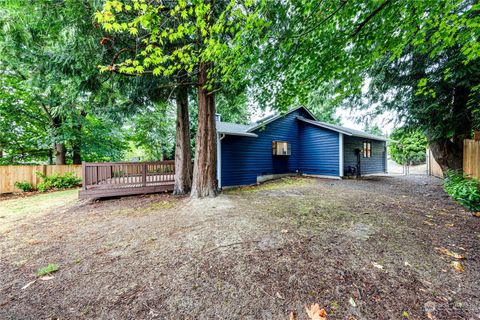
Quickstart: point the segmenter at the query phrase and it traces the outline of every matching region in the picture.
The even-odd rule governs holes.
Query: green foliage
[[[59,270],[59,269],[58,265],[54,264],[48,264],[48,266],[46,267],[40,268],[37,272],[37,276],[41,277],[44,276],[48,275],[55,272]]]
[[[146,157],[144,160],[155,161],[166,159],[173,159],[175,144],[175,109],[171,104],[165,103],[158,103],[150,106],[143,112],[140,112],[133,118],[130,139],[134,142],[136,147],[143,149]]]
[[[425,136],[421,131],[415,130],[410,130],[404,127],[395,129],[394,129],[390,137],[393,141],[389,143],[389,153],[394,161],[399,164],[416,164],[425,162],[426,158],[427,140]]]
[[[246,45],[267,27],[268,23],[261,13],[262,3],[248,0],[222,1],[211,2],[200,0],[190,2],[186,1],[162,2],[150,2],[143,0],[130,0],[122,2],[114,0],[109,0],[104,3],[103,9],[95,14],[95,18],[102,26],[105,31],[114,34],[127,34],[134,38],[142,39],[134,55],[116,63],[101,67],[101,71],[115,71],[127,74],[142,74],[148,71],[154,75],[169,78],[183,71],[190,75],[196,73],[201,63],[213,63],[208,75],[210,81],[207,85],[207,90],[213,90],[217,82],[241,84],[243,79],[239,77],[239,70],[243,68],[249,52],[255,47]]]
[[[462,173],[450,170],[446,172],[446,175],[444,181],[444,187],[446,191],[450,196],[461,204],[468,209],[474,211],[480,211],[480,181],[476,179],[465,177]]]
[[[375,1],[319,1],[315,0],[283,1],[267,1],[264,14],[272,21],[265,45],[260,47],[251,72],[257,100],[260,105],[283,109],[293,105],[304,104],[312,92],[322,92],[318,99],[340,106],[351,107],[353,113],[357,110],[367,111],[372,116],[387,113],[398,120],[425,133],[431,144],[436,143],[449,146],[443,150],[460,150],[454,154],[456,159],[461,158],[461,145],[463,139],[469,136],[472,127],[480,127],[480,47],[477,41],[480,35],[480,5],[475,0]]]
[[[37,187],[40,192],[44,192],[53,189],[66,189],[71,188],[78,187],[81,181],[74,173],[70,172],[66,173],[63,175],[57,173],[52,175],[48,176],[40,172],[36,172],[37,175],[42,178],[42,181]]]
[[[34,190],[34,189],[33,185],[29,182],[25,181],[19,181],[15,182],[14,186],[19,189],[23,191],[24,192],[30,192]]]

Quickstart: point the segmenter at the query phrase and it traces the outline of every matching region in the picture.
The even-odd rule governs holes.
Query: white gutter
[[[344,139],[343,134],[339,132],[339,175],[340,177],[344,176],[344,155],[343,151],[344,147]]]

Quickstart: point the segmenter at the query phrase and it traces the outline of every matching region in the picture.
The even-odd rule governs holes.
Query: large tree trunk
[[[58,135],[59,137],[58,131],[61,126],[62,122],[61,118],[56,116],[52,118],[52,126],[54,130],[54,142],[55,164],[58,165],[62,165],[66,164],[66,150],[65,146],[63,142],[59,142]]]
[[[469,96],[470,92],[468,88],[459,86],[459,87],[452,88],[453,96],[453,102],[451,115],[452,119],[449,119],[450,123],[455,124],[453,135],[451,139],[444,138],[442,139],[428,139],[430,148],[435,159],[442,169],[444,173],[449,169],[454,170],[463,170],[463,154],[464,140],[470,138],[471,136],[473,125],[471,112],[467,105],[469,100]]]
[[[81,149],[80,144],[76,142],[72,145],[72,160],[73,164],[82,164]]]
[[[216,139],[215,116],[215,107],[214,94],[205,89],[208,71],[212,65],[208,63],[201,63],[198,79],[198,128],[196,136],[195,159],[193,174],[192,190],[191,193],[192,198],[213,197],[217,195],[216,166]]]
[[[55,164],[58,165],[62,165],[66,164],[66,152],[65,145],[62,143],[56,143],[55,146]]]
[[[188,88],[185,86],[178,86],[176,93],[177,116],[176,123],[176,137],[175,160],[175,176],[174,195],[182,195],[187,193],[190,191],[192,183],[192,167],[191,158],[190,135],[189,115],[188,104]]]
[[[433,140],[429,139],[429,147],[435,160],[439,165],[444,173],[449,169],[454,170],[462,170],[463,166],[463,147],[461,148],[456,144],[449,139],[437,139]]]

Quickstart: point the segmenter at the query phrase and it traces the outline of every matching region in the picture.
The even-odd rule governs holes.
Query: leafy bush
[[[19,181],[15,182],[14,186],[19,189],[23,191],[24,192],[29,192],[34,190],[34,189],[33,185],[29,182],[25,181],[21,182],[22,181]]]
[[[50,176],[44,174],[39,172],[35,173],[44,180],[37,187],[40,192],[44,192],[51,189],[64,189],[71,188],[79,186],[81,179],[75,176],[75,174],[70,172],[63,175],[57,173]]]
[[[389,137],[396,142],[389,143],[389,153],[394,161],[399,164],[405,164],[409,161],[409,164],[417,164],[425,162],[426,158],[427,139],[423,133],[417,130],[410,130],[406,128],[396,128]]]
[[[454,171],[447,171],[446,176],[444,180],[444,187],[446,191],[451,197],[470,210],[475,211],[480,211],[480,181],[472,178],[465,177],[462,173]]]

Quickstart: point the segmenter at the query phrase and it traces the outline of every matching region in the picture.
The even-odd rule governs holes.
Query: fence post
[[[147,163],[143,163],[142,176],[142,178],[143,186],[146,186],[147,182]]]
[[[82,190],[86,190],[87,189],[86,172],[86,165],[85,161],[82,161]]]

